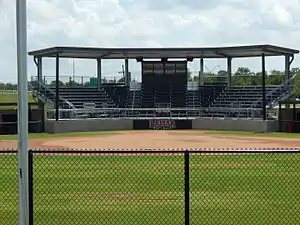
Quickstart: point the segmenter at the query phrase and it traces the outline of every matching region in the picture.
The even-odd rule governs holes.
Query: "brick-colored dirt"
[[[230,135],[219,135],[206,134],[200,131],[130,131],[126,132],[121,132],[114,134],[108,134],[96,136],[82,137],[74,137],[52,138],[30,140],[29,144],[31,148],[54,149],[188,149],[211,148],[221,149],[228,148],[232,149],[259,148],[300,148],[300,140],[288,138],[262,137]],[[0,149],[13,149],[17,147],[17,141],[0,141]]]

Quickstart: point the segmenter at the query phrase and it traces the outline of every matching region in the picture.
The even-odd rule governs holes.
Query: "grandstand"
[[[42,105],[50,100],[55,106],[49,119],[60,120],[64,116],[68,118],[76,118],[76,113],[92,109],[101,118],[104,114],[108,117],[144,117],[153,116],[168,117],[173,116],[190,118],[203,117],[260,119],[267,120],[266,110],[275,106],[278,101],[288,98],[293,95],[292,82],[293,78],[289,70],[294,54],[300,53],[296,50],[270,45],[256,45],[254,46],[246,46],[211,48],[161,48],[157,49],[143,48],[90,48],[56,47],[29,52],[34,57],[38,70],[34,95]],[[97,60],[97,86],[69,86],[59,87],[59,58],[88,58]],[[231,59],[241,57],[262,57],[262,85],[233,86],[231,82]],[[124,84],[101,84],[101,59],[120,59],[125,59],[125,71]],[[223,58],[227,60],[227,82],[219,83],[203,83],[203,60],[207,58]],[[285,80],[281,85],[266,86],[265,81],[265,60],[266,56],[285,56]],[[46,57],[56,58],[56,83],[54,87],[43,83],[42,59]],[[199,82],[190,89],[187,79],[188,69],[186,64],[200,57]],[[142,81],[139,83],[130,81],[128,62],[131,58],[142,64]],[[62,115],[60,111],[73,112]]]

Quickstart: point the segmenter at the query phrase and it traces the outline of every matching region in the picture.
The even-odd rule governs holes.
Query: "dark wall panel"
[[[192,129],[192,120],[181,120],[163,119],[154,119],[150,120],[134,120],[133,123],[133,129],[140,130],[147,129],[160,130],[179,129]]]

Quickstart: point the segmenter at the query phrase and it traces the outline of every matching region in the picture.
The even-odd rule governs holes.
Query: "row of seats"
[[[230,88],[226,88],[221,95],[217,96],[214,101],[213,100],[209,107],[210,109],[204,116],[211,117],[231,117],[246,118],[253,117],[251,118],[261,117],[262,99],[262,86],[235,86]],[[279,98],[285,90],[284,86],[280,85],[275,86],[266,86],[266,101],[267,105]]]
[[[186,86],[176,85],[154,84],[151,86],[142,86],[142,90],[131,90],[127,87],[123,86],[107,85],[100,88],[94,87],[85,88],[79,87],[61,87],[59,91],[61,105],[65,99],[72,103],[77,108],[83,108],[85,103],[94,103],[97,108],[112,108],[116,107],[121,108],[155,108],[159,104],[170,103],[171,107],[176,108],[207,108],[208,110],[204,112],[204,116],[209,117],[248,117],[255,114],[252,109],[260,109],[262,104],[262,90],[261,86],[236,86],[229,88],[222,86],[200,86],[198,90],[186,90]],[[266,86],[266,100],[268,104],[282,95],[285,90],[283,86]],[[49,88],[41,87],[40,92],[54,102],[55,100],[55,88]],[[259,114],[254,116],[260,116]]]
[[[186,89],[186,74],[177,75],[160,76],[156,75],[144,75],[143,78],[142,92],[141,101],[141,106],[144,108],[152,108],[159,107],[159,105],[171,105],[171,107],[177,107],[175,108],[185,107],[186,97],[185,99]]]
[[[108,85],[110,84],[103,86],[103,88],[111,99],[112,99],[116,106],[120,108],[125,108],[127,103],[127,99],[128,87],[127,87],[123,85],[114,86],[116,85]]]
[[[261,87],[255,86],[249,86],[247,87],[233,87],[225,90],[224,93],[216,98],[213,102],[211,106],[214,107],[222,107],[245,108],[257,108],[261,107],[262,89]],[[280,96],[281,92],[280,86],[269,86],[267,87],[266,88],[266,101],[269,102],[274,98],[276,98]],[[273,93],[271,94],[268,93]]]
[[[78,87],[61,87],[59,90],[59,96],[67,100],[73,104],[75,108],[83,108],[85,103],[94,103],[96,108],[100,108],[104,107],[107,108],[111,108],[116,107],[116,105],[112,98],[110,97],[104,88],[99,89],[96,87],[90,87],[86,88]],[[55,88],[49,88],[50,92],[55,92]],[[55,101],[55,98],[51,100]]]
[[[200,85],[199,90],[187,91],[186,98],[186,106],[189,108],[208,107],[209,107],[212,102],[219,96],[221,95],[225,88],[224,86],[201,86]]]

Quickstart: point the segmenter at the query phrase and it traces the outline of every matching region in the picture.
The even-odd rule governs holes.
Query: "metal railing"
[[[88,119],[120,119],[155,118],[186,119],[186,120],[198,118],[239,118],[252,119],[261,118],[261,109],[249,108],[216,107],[202,108],[172,108],[167,107],[163,108],[109,108],[79,109],[59,109],[59,116],[60,120]],[[46,120],[55,120],[55,110],[47,110],[46,113]]]
[[[296,149],[252,150],[200,150],[30,150],[28,156],[29,211],[30,225],[59,224],[100,224],[104,225],[109,224],[121,225],[126,224],[153,225],[157,224],[176,225],[205,225],[209,224],[248,225],[264,224],[287,225],[300,223],[299,211],[300,181],[300,151]],[[0,207],[1,223],[6,224],[17,224],[18,215],[17,174],[17,152],[0,151],[0,164],[2,168],[0,172],[0,199],[5,199]]]
[[[41,82],[39,82],[38,85],[43,88],[43,90],[42,92],[39,87],[39,90],[34,90],[33,93],[33,97],[35,97],[42,101],[44,103],[49,103],[54,104],[54,101],[50,98],[49,97],[47,93],[49,93],[53,96],[54,100],[56,97],[56,93],[49,88],[48,86]],[[59,105],[64,107],[62,108],[76,109],[76,108],[71,102],[64,98],[60,96],[59,97],[59,101],[63,103],[63,105]]]
[[[274,89],[266,93],[266,99],[270,98],[269,99],[268,102],[269,108],[272,108],[277,105],[278,101],[283,100],[285,100],[282,98],[287,98],[294,94],[293,89],[293,82],[296,76],[297,75],[293,75],[292,77],[287,80],[281,85]],[[262,97],[260,98],[254,102],[253,101],[252,107],[256,107],[259,102],[262,102]],[[274,94],[278,92],[278,91],[280,92],[279,96]]]

